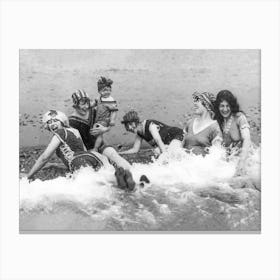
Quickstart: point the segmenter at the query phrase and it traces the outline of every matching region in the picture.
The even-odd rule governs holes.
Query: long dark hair
[[[240,109],[240,107],[236,97],[228,90],[221,90],[217,95],[215,103],[215,118],[218,122],[222,130],[223,119],[224,120],[219,110],[219,106],[221,102],[226,101],[227,101],[230,107],[232,115],[233,114],[237,114],[235,113],[241,112]]]

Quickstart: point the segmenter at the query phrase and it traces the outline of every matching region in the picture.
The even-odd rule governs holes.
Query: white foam
[[[203,187],[219,186],[219,188],[229,188],[228,182],[233,178],[236,170],[237,158],[232,158],[229,162],[225,156],[225,150],[220,148],[212,147],[209,152],[205,157],[192,154],[188,154],[182,149],[178,149],[169,150],[151,163],[147,164],[134,163],[132,169],[133,176],[137,183],[141,175],[145,174],[150,179],[150,184],[140,192],[149,195],[153,191],[154,198],[157,199],[157,193],[164,193],[173,200],[176,193]],[[55,203],[68,201],[84,205],[86,207],[93,204],[97,201],[103,201],[114,207],[112,201],[117,201],[118,205],[123,205],[118,200],[119,190],[115,188],[116,182],[113,168],[104,168],[97,172],[94,171],[90,168],[85,168],[78,171],[74,176],[68,177],[61,177],[54,179],[45,181],[37,180],[29,183],[26,178],[20,181],[20,208],[23,210],[30,210],[38,206],[49,207]],[[256,148],[250,155],[246,165],[247,171],[247,177],[252,178],[260,183],[260,148]],[[168,206],[162,206],[161,212],[169,213]],[[139,193],[132,194],[136,200]]]

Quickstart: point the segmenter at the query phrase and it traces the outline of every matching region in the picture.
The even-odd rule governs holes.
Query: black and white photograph
[[[49,1],[15,0],[0,0],[0,7],[0,230],[0,279],[11,280],[94,280],[187,280],[280,280],[280,275],[280,108],[280,0],[182,0],[178,1],[68,0]]]
[[[260,84],[261,62],[261,51],[257,49],[178,49],[126,49],[103,50],[23,49],[19,51],[19,136],[20,206],[19,223],[20,231],[44,231],[139,232],[238,231],[260,232],[261,228],[261,89]]]

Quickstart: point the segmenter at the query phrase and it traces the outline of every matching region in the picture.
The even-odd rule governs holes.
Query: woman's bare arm
[[[120,151],[119,154],[128,154],[137,153],[140,149],[142,141],[142,137],[141,139],[140,136],[136,135],[133,147],[131,149],[124,151]]]
[[[152,136],[155,141],[161,152],[162,154],[166,149],[166,148],[159,133],[157,126],[155,124],[151,123],[149,127],[149,130]]]
[[[27,176],[28,179],[31,179],[44,165],[48,162],[50,158],[58,147],[60,143],[60,141],[57,136],[53,136],[53,137],[51,141],[45,150],[40,156],[37,160],[33,167],[32,167]]]

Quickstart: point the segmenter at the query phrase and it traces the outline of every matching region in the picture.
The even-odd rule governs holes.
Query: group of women
[[[27,176],[28,179],[33,179],[35,174],[46,164],[54,153],[62,160],[71,173],[83,166],[90,166],[95,170],[99,170],[103,165],[113,164],[115,168],[115,174],[118,185],[121,189],[132,190],[136,187],[130,171],[131,167],[130,163],[119,154],[137,153],[140,149],[141,145],[143,139],[156,149],[158,153],[164,153],[169,145],[183,147],[188,152],[192,152],[196,154],[206,154],[209,147],[213,145],[223,145],[229,150],[234,147],[239,149],[240,153],[240,160],[238,166],[238,173],[242,173],[244,168],[244,164],[247,157],[250,145],[250,128],[245,115],[240,109],[236,98],[230,91],[226,90],[220,91],[215,98],[213,94],[206,92],[196,92],[193,94],[194,108],[194,116],[183,129],[175,127],[169,126],[159,121],[150,119],[141,121],[136,111],[130,111],[125,114],[122,121],[126,130],[136,135],[133,147],[125,151],[118,152],[112,147],[103,143],[98,149],[98,151],[93,150],[97,136],[104,133],[109,129],[101,125],[95,127],[96,108],[89,98],[85,91],[78,90],[72,95],[74,112],[68,118],[64,113],[54,110],[48,111],[43,117],[43,122],[46,129],[52,132],[53,136],[49,144],[31,169]]]
[[[240,109],[236,98],[229,90],[223,90],[218,93],[216,97],[212,94],[207,92],[197,92],[193,93],[194,111],[194,117],[188,121],[184,129],[169,126],[161,122],[154,120],[146,120],[140,121],[139,117],[136,111],[130,111],[124,115],[122,123],[125,125],[126,130],[136,135],[133,147],[128,150],[120,152],[120,154],[126,154],[135,153],[140,150],[142,139],[146,140],[152,147],[157,147],[159,153],[165,152],[167,145],[179,146],[185,148],[188,152],[205,155],[211,145],[223,145],[227,150],[229,154],[234,152],[239,154],[239,160],[237,174],[244,174],[244,167],[251,144],[250,135],[250,127],[245,115]]]

